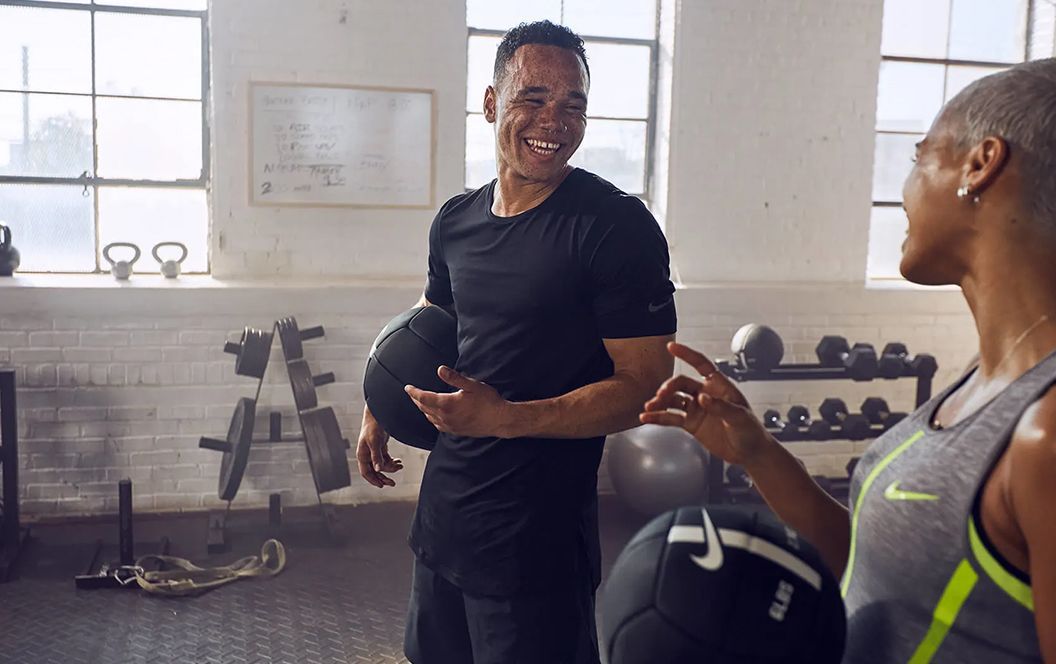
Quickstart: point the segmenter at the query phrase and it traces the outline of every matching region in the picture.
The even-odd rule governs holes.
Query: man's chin
[[[565,172],[568,162],[556,159],[549,163],[523,163],[517,164],[512,170],[519,178],[532,182],[546,182],[554,179],[560,176]]]

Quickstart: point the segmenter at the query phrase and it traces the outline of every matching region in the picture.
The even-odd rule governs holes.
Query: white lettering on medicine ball
[[[770,607],[769,614],[772,619],[779,622],[783,621],[791,602],[794,586],[786,581],[781,580],[775,593],[775,597]]]

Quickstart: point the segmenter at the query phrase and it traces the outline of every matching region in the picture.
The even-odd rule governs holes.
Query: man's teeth
[[[532,150],[540,154],[551,154],[560,148],[560,144],[541,141],[534,139],[526,139],[526,142]]]

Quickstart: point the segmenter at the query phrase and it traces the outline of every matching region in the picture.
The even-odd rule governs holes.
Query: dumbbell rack
[[[227,502],[226,510],[212,512],[209,517],[207,547],[210,552],[225,551],[228,546],[228,528],[231,505],[242,479],[252,444],[301,442],[305,443],[318,501],[319,519],[310,523],[319,526],[332,543],[339,543],[344,537],[333,505],[323,502],[321,494],[351,485],[346,454],[351,445],[342,435],[333,408],[319,406],[315,388],[335,381],[333,373],[314,375],[303,355],[302,341],[324,337],[325,332],[322,326],[300,330],[293,316],[277,320],[270,332],[246,326],[239,343],[226,343],[225,352],[236,355],[236,374],[258,379],[255,398],[241,398],[232,417],[227,439],[201,438],[199,447],[223,452],[218,495]],[[283,436],[281,411],[271,411],[268,415],[269,431],[267,437],[254,437],[256,407],[263,385],[273,339],[277,333],[280,338],[282,351],[300,427],[300,435]],[[288,534],[296,524],[283,522],[281,494],[272,492],[269,496],[267,529],[269,537]]]
[[[766,370],[749,369],[736,362],[720,361],[716,366],[722,373],[737,382],[762,381],[817,381],[852,380],[863,382],[860,378],[853,378],[850,370],[844,367],[833,367],[815,363],[785,364]],[[710,503],[717,504],[736,502],[755,502],[755,490],[732,491],[726,482],[725,463],[711,463],[708,468],[708,499]],[[933,380],[936,370],[936,362],[923,362],[915,368],[907,362],[903,364],[901,373],[896,376],[888,376],[871,380],[895,380],[903,378],[916,378],[915,408],[919,408],[931,398]],[[811,434],[803,428],[770,433],[782,443],[834,440],[846,440],[848,436],[835,429],[823,435]],[[869,428],[869,435],[857,439],[868,440],[882,434],[887,428],[874,425]],[[922,354],[916,357],[927,357]]]
[[[29,536],[29,529],[20,526],[18,480],[18,437],[15,382],[15,373],[13,369],[0,369],[0,471],[2,471],[2,513],[0,513],[0,583],[8,581],[13,567]]]

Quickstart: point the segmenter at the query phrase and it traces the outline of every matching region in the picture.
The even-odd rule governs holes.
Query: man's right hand
[[[389,436],[365,406],[362,426],[358,441],[356,454],[359,470],[362,477],[375,487],[395,486],[395,481],[383,473],[394,473],[400,471],[403,467],[402,461],[390,456],[387,447]]]

